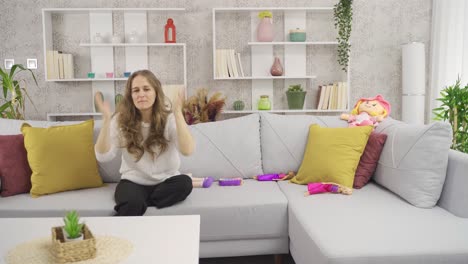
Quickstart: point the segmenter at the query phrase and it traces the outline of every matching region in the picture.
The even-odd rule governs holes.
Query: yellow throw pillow
[[[31,180],[32,186],[30,193],[32,197],[37,197],[41,195],[77,189],[96,187],[102,186],[103,183],[98,171],[97,162],[95,156],[93,138],[93,131],[94,121],[90,120],[79,124],[46,128],[40,128],[32,127],[26,123],[22,125],[21,130],[24,136],[24,140],[28,161],[32,171]]]
[[[355,172],[362,154],[367,143],[369,136],[373,129],[373,126],[363,126],[344,128],[323,128],[316,124],[312,124],[309,129],[308,141],[302,163],[297,174],[290,182],[300,184],[305,184],[313,182],[333,182],[348,187],[352,190]]]

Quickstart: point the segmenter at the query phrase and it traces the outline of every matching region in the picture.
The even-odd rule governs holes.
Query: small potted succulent
[[[234,101],[233,105],[233,109],[237,111],[241,111],[244,110],[245,106],[245,103],[241,100],[238,100]]]
[[[286,92],[288,104],[289,109],[303,109],[305,99],[306,91],[304,91],[300,83],[295,85],[291,85],[289,86],[287,91]]]
[[[83,238],[83,228],[84,224],[83,223],[79,223],[80,218],[77,212],[73,210],[73,211],[68,212],[63,219],[64,223],[63,230],[64,234],[64,238],[66,242],[71,241],[75,241],[84,239]]]
[[[96,255],[96,241],[92,233],[89,229],[86,224],[79,222],[80,218],[77,212],[73,210],[66,213],[65,217],[63,218],[64,226],[52,227],[52,245],[50,249],[57,263],[65,263],[72,262],[94,258]]]

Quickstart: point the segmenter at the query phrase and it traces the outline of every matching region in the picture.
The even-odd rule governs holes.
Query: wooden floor
[[[240,257],[218,258],[210,258],[200,259],[200,260],[199,264],[274,264],[275,258],[274,260],[274,255],[264,255],[260,256],[252,256]],[[295,264],[295,263],[293,259],[290,255],[283,255],[283,259],[282,264]]]

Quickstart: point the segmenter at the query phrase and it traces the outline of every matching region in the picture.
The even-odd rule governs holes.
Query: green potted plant
[[[340,0],[334,7],[334,14],[335,26],[338,30],[338,38],[337,36],[338,44],[338,63],[342,66],[342,70],[346,72],[348,67],[350,48],[349,39],[351,34],[352,24],[352,18],[353,14],[352,9],[352,0]]]
[[[463,87],[461,84],[460,78],[458,78],[455,84],[444,88],[440,94],[441,98],[435,99],[441,102],[441,106],[432,110],[435,115],[435,120],[440,120],[447,121],[451,124],[453,132],[453,136],[451,148],[468,154],[468,84]]]
[[[0,67],[0,74],[1,82],[3,89],[3,98],[0,97],[0,117],[4,118],[15,119],[20,119],[24,120],[25,116],[25,96],[27,96],[30,101],[33,105],[35,109],[36,108],[34,104],[28,94],[26,90],[26,81],[23,79],[17,79],[17,74],[24,71],[29,71],[35,82],[38,87],[38,83],[34,74],[30,69],[26,69],[23,65],[19,64],[14,64],[10,70],[9,73],[5,70]],[[17,71],[15,70],[20,69]]]
[[[64,223],[64,228],[63,226],[64,233],[64,237],[65,241],[71,241],[82,240],[83,238],[83,228],[84,224],[83,223],[79,223],[80,218],[77,212],[73,210],[73,211],[68,212],[63,219]]]
[[[297,84],[293,85],[290,85],[287,90],[286,93],[288,104],[289,109],[303,109],[306,93],[302,87],[301,84]]]

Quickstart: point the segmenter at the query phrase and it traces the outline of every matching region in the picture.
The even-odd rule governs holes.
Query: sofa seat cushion
[[[45,195],[38,198],[33,198],[28,194],[22,194],[4,198],[0,198],[0,217],[63,217],[66,211],[75,210],[82,216],[110,216],[114,214],[114,192],[117,184],[108,184],[103,187],[77,190]]]
[[[253,180],[245,180],[242,186],[230,186],[220,187],[216,181],[210,188],[194,188],[192,192],[186,200],[173,206],[164,209],[148,208],[145,215],[176,215],[193,214],[201,216],[201,226],[200,233],[201,241],[231,240],[242,239],[271,238],[288,237],[287,222],[287,209],[288,203],[285,197],[275,182],[260,182]]]
[[[468,263],[468,219],[458,218],[441,208],[424,209],[413,206],[392,193],[372,182],[361,189],[355,190],[351,196],[331,193],[303,197],[307,187],[280,181],[279,185],[289,201],[289,224],[290,250],[297,264],[310,263],[310,259],[317,263],[452,263]]]

